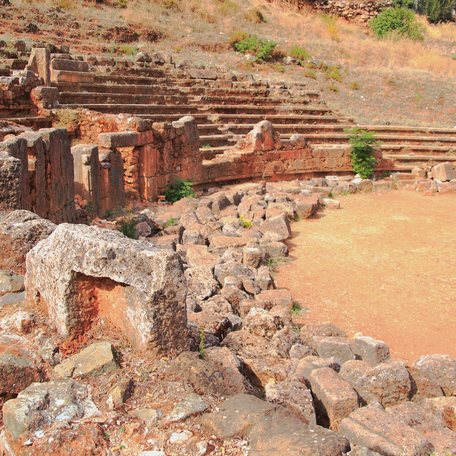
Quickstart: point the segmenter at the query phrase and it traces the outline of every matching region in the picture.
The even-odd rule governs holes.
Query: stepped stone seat
[[[309,90],[305,83],[299,82],[287,83],[252,79],[244,75],[218,74],[214,70],[196,68],[184,69],[175,67],[168,59],[157,60],[153,63],[137,62],[127,58],[115,60],[111,57],[81,56],[71,56],[65,51],[51,55],[52,84],[60,93],[60,107],[64,109],[84,108],[98,112],[116,114],[127,113],[155,122],[173,122],[187,115],[193,116],[199,127],[201,154],[206,161],[217,158],[247,135],[257,123],[266,120],[271,122],[283,142],[287,143],[294,134],[303,135],[306,145],[317,151],[324,151],[333,153],[346,152],[349,137],[345,130],[354,126],[353,121],[332,111],[321,100],[319,91]],[[447,128],[433,128],[393,125],[360,125],[359,127],[376,133],[376,137],[381,143],[380,149],[391,162],[402,166],[456,154],[456,130]],[[17,111],[11,114],[32,126],[37,119],[27,119],[28,113],[17,106]]]

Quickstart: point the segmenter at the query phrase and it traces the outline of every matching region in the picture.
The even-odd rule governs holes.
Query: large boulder
[[[185,300],[185,281],[179,256],[175,252],[157,249],[147,242],[132,240],[115,231],[80,225],[61,224],[49,238],[35,246],[27,256],[27,268],[26,283],[28,300],[43,300],[47,304],[50,320],[62,337],[77,338],[91,328],[97,318],[103,317],[124,335],[137,350],[147,350],[154,355],[162,354],[171,355],[185,350],[188,344],[187,322]]]
[[[359,404],[358,396],[350,384],[341,377],[332,369],[328,367],[316,369],[310,374],[309,380],[315,401],[317,415],[320,423],[324,423],[328,425],[333,429],[337,430],[339,426],[340,421],[358,408]]]
[[[386,410],[396,418],[401,420],[404,423],[415,429],[431,442],[435,449],[436,453],[444,455],[449,454],[456,454],[456,433],[445,427],[443,421],[416,403],[412,402],[406,402],[389,408]]]
[[[203,416],[201,420],[204,429],[212,435],[222,439],[235,438],[249,438],[251,450],[249,454],[253,456],[274,456],[278,455],[297,456],[340,456],[346,453],[349,449],[348,441],[344,438],[331,431],[315,425],[307,425],[302,421],[288,412],[280,406],[265,402],[252,396],[242,394],[230,397],[220,406],[220,410]]]
[[[48,220],[44,219],[33,213],[25,210],[18,210],[8,213],[0,213],[0,250],[3,252],[0,256],[0,269],[7,269],[20,274],[25,274],[25,262],[26,254],[40,241],[48,237],[55,229],[56,225]]]
[[[456,170],[453,164],[449,162],[444,162],[446,163],[441,163],[434,166],[431,171],[432,178],[443,182],[447,181],[451,181],[452,179],[456,179]]]
[[[38,431],[45,431],[54,424],[59,425],[67,424],[75,421],[85,419],[99,415],[99,411],[91,399],[88,387],[73,380],[61,380],[56,382],[40,383],[34,383],[18,394],[17,398],[8,401],[4,404],[3,411],[4,425],[8,442],[13,448],[30,438]]]
[[[390,406],[408,400],[411,393],[411,382],[409,374],[404,364],[398,361],[393,361],[379,364],[372,368],[367,362],[359,360],[352,360],[343,364],[340,373],[341,377],[348,381],[357,392],[363,402],[367,403],[378,402],[384,406]]]
[[[410,373],[416,385],[416,395],[419,397],[428,397],[451,396],[456,395],[456,360],[448,355],[425,355],[419,358],[411,367]]]
[[[366,448],[383,455],[394,456],[425,456],[431,453],[434,449],[432,444],[416,430],[401,421],[401,419],[387,412],[380,408],[369,406],[355,410],[350,416],[343,419],[339,428],[339,432],[346,437],[347,437],[351,444]]]

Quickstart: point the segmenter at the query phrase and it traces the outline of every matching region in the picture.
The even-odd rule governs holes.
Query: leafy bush
[[[254,55],[257,62],[261,62],[271,61],[273,58],[275,50],[278,44],[273,41],[260,38],[256,35],[250,35],[243,32],[237,32],[230,37],[230,43],[235,50],[243,54],[250,53]]]
[[[195,195],[193,188],[193,183],[189,180],[178,180],[171,184],[165,192],[165,197],[167,201],[173,203],[183,198],[188,197],[194,197]]]
[[[351,160],[354,172],[358,174],[363,178],[371,178],[374,174],[376,162],[375,155],[375,150],[379,144],[375,137],[373,132],[371,132],[357,128],[346,130],[346,132],[349,136],[349,141],[351,145]]]
[[[453,12],[456,8],[456,0],[418,0],[417,10],[422,14],[426,15],[430,23],[435,23],[451,21]]]
[[[395,8],[389,8],[384,10],[373,19],[371,20],[370,25],[377,37],[382,38],[392,34],[396,34],[402,37],[406,37],[415,40],[424,40],[424,31],[421,25],[418,23],[414,12],[406,8]]]

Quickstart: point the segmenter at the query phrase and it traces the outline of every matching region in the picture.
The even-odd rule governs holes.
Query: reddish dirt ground
[[[327,210],[318,218],[292,224],[293,236],[290,245],[292,262],[279,268],[276,277],[277,286],[289,288],[297,301],[309,310],[305,317],[314,322],[332,322],[352,335],[358,332],[384,340],[390,347],[394,357],[412,361],[424,354],[440,353],[456,355],[456,197],[449,195],[427,197],[411,192],[399,191],[380,194],[359,194],[342,197],[342,210]]]

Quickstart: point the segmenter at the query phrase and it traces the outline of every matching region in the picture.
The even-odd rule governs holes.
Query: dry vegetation
[[[83,2],[72,0],[43,0],[38,3],[30,0],[12,0],[19,17],[0,16],[0,27],[22,36],[24,27],[32,21],[39,26],[40,32],[29,37],[67,43],[83,52],[100,51],[133,55],[138,49],[148,51],[171,51],[181,59],[205,65],[220,65],[232,70],[251,71],[279,79],[305,80],[311,88],[322,88],[330,105],[361,122],[381,122],[456,126],[456,23],[431,25],[421,18],[427,34],[423,42],[415,42],[404,39],[377,40],[367,27],[323,15],[306,8],[298,10],[286,2],[271,3],[264,0],[110,0],[106,6],[90,1]],[[231,50],[228,43],[230,34],[240,30],[277,41],[279,50],[286,54],[294,47],[298,46],[306,50],[318,65],[286,66],[280,62],[256,65]],[[138,34],[128,43],[117,43],[116,26]],[[325,65],[330,65],[330,74]],[[323,70],[319,63],[324,62]]]

